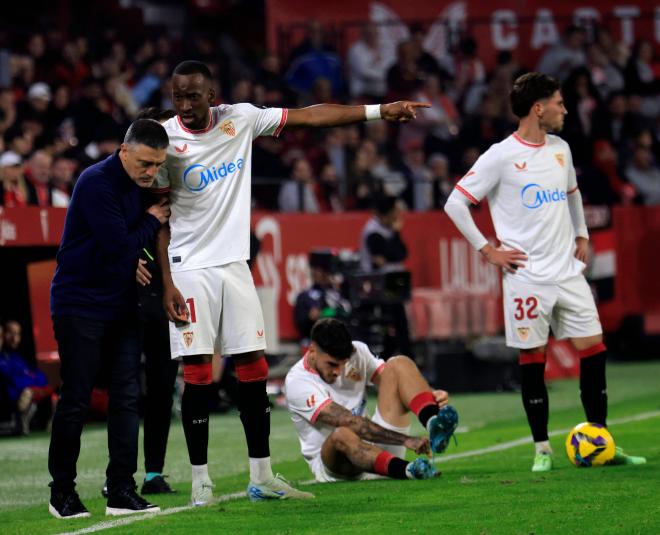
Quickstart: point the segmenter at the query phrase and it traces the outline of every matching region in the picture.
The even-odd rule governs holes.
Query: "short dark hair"
[[[351,357],[355,350],[348,329],[344,323],[334,318],[322,318],[315,323],[311,331],[311,340],[317,345],[320,350],[337,359],[341,360],[345,360]]]
[[[169,143],[169,139],[167,133],[162,125],[158,121],[151,119],[137,119],[131,124],[126,133],[124,139],[124,143],[129,144],[142,144],[155,149],[164,149],[168,147]]]
[[[560,88],[559,82],[550,76],[536,72],[531,72],[522,75],[515,80],[510,95],[510,100],[513,113],[520,118],[526,117],[529,114],[532,107],[538,100],[549,98]]]
[[[377,214],[381,216],[384,216],[391,212],[395,207],[398,201],[397,197],[391,196],[382,195],[377,197],[374,201],[374,209]]]
[[[211,81],[212,77],[210,70],[207,65],[199,61],[193,60],[187,60],[178,64],[175,68],[173,72],[174,75],[186,75],[201,74],[206,80]]]
[[[149,107],[142,110],[138,113],[137,119],[152,119],[157,121],[161,123],[166,121],[176,116],[176,112],[174,110],[155,107]]]

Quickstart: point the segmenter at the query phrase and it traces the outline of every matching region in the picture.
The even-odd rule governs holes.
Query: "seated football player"
[[[399,479],[426,479],[438,475],[428,458],[419,457],[413,462],[404,461],[405,450],[410,449],[419,455],[444,452],[458,424],[458,413],[449,405],[447,392],[440,390],[433,391],[412,360],[404,356],[396,356],[385,362],[373,355],[365,344],[351,340],[347,327],[340,320],[325,318],[316,322],[311,332],[311,343],[306,355],[291,368],[285,380],[287,406],[299,437],[302,452],[317,482],[372,478],[373,474]],[[374,417],[370,420],[364,416],[366,404],[365,389],[368,382],[378,386],[378,402]],[[410,412],[414,413],[430,434],[423,437],[410,436]]]

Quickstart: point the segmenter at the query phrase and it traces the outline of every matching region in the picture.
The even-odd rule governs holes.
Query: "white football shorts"
[[[344,481],[383,479],[386,476],[364,472],[352,478],[346,477],[335,473],[329,470],[324,464],[321,457],[321,452],[311,460],[310,467],[312,472],[317,482],[331,482]],[[380,414],[377,407],[376,412],[371,421],[389,430],[408,435],[410,432],[410,425],[404,428],[394,426],[385,421]],[[381,444],[375,444],[380,448],[399,458],[405,459],[406,449],[403,445]]]
[[[252,276],[246,262],[240,261],[224,265],[171,273],[174,283],[185,299],[188,307],[190,323],[179,326],[169,322],[171,357],[176,358],[192,355],[210,355],[217,352],[224,356],[266,349],[263,315]]]
[[[580,275],[556,284],[534,284],[506,276],[503,279],[504,318],[507,346],[522,349],[531,349],[545,345],[548,340],[550,326],[556,339],[587,337],[602,334],[602,329],[592,292],[584,276]]]

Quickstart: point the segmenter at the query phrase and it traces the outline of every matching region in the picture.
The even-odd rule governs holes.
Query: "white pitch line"
[[[164,516],[174,514],[192,509],[197,507],[191,505],[175,507],[163,510],[157,513],[149,513],[132,515],[119,519],[106,521],[72,532],[64,532],[58,535],[74,535],[90,533],[125,525],[140,521],[146,520],[158,516]],[[225,502],[245,497],[245,492],[235,492],[237,493],[226,494],[215,498],[207,505],[214,505],[218,503]]]
[[[158,516],[170,515],[195,508],[191,505],[166,509],[158,513],[128,516],[120,519],[106,521],[72,532],[64,532],[58,535],[79,535],[96,532],[145,520]],[[434,458],[435,463],[499,452],[532,442],[532,437],[525,437],[518,439],[501,443],[493,446]],[[654,418],[660,416],[660,410],[656,410],[616,419],[610,420],[609,425],[622,424]],[[218,496],[210,505],[247,497],[244,491]],[[550,431],[548,436],[555,436],[568,433],[570,428]],[[304,485],[315,483],[315,479],[300,483]]]
[[[433,463],[439,463],[451,460],[464,458],[502,451],[533,442],[532,437],[529,436],[518,439],[498,444],[493,446],[454,454],[444,455],[434,458]],[[652,418],[660,416],[660,410],[656,410],[638,414],[632,416],[615,419],[610,420],[608,427],[612,425],[623,424]],[[568,433],[573,428],[567,428],[548,432],[549,436],[555,436]]]

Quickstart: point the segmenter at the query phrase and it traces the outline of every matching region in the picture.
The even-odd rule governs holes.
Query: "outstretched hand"
[[[430,103],[417,102],[413,101],[399,101],[381,105],[381,118],[388,121],[408,122],[417,118],[417,113],[418,109],[431,107]]]
[[[431,451],[430,444],[428,437],[410,437],[406,439],[403,445],[408,449],[413,451],[417,454],[421,454],[430,455]]]

